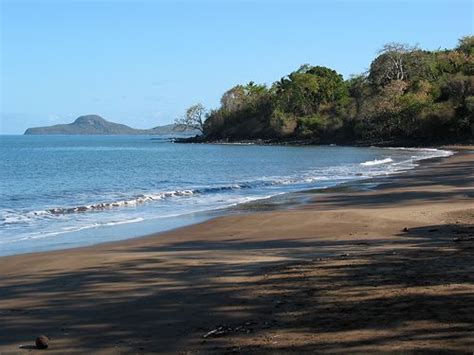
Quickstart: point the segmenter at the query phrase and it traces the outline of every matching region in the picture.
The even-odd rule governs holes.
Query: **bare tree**
[[[407,67],[408,65],[407,60],[411,54],[412,54],[419,49],[415,46],[411,46],[407,44],[393,42],[385,45],[378,52],[379,56],[372,62],[369,76],[376,84],[386,83],[395,80],[407,80]]]
[[[406,44],[392,42],[387,44],[380,50],[378,54],[383,54],[392,62],[391,70],[387,72],[387,76],[392,80],[404,80],[405,78],[404,62],[403,62],[405,54],[412,52],[413,48]]]
[[[186,111],[184,116],[175,120],[175,123],[178,129],[183,131],[189,129],[199,130],[202,133],[204,133],[204,123],[206,116],[206,110],[202,104],[198,103],[189,107]]]

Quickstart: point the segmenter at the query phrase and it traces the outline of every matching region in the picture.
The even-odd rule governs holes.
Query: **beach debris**
[[[49,340],[50,340],[48,336],[44,335],[40,335],[40,336],[36,338],[35,343],[37,348],[40,349],[47,349],[49,345]]]
[[[257,323],[253,322],[246,322],[242,324],[237,326],[235,326],[221,325],[209,331],[202,336],[204,339],[212,337],[218,337],[226,335],[230,333],[231,333],[241,332],[249,334],[250,333],[254,330],[248,327]]]
[[[210,331],[203,335],[203,338],[207,338],[211,336],[216,336],[220,335],[225,333],[224,332],[223,330],[219,330],[217,327],[216,329],[214,329]]]

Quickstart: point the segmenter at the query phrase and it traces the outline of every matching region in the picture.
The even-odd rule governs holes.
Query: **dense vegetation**
[[[306,140],[316,143],[341,142],[369,142],[374,143],[456,141],[472,139],[474,133],[474,35],[459,40],[459,45],[453,50],[427,51],[397,43],[386,44],[370,65],[368,72],[346,80],[334,70],[319,66],[303,65],[297,70],[282,78],[269,87],[251,82],[246,85],[238,85],[225,92],[221,99],[221,107],[206,113],[201,105],[195,105],[188,110],[186,116],[178,122],[184,125],[193,123],[202,126],[203,141],[262,139],[277,141]]]

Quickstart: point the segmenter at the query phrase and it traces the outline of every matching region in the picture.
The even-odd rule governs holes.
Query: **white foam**
[[[120,225],[127,224],[136,223],[144,221],[144,218],[138,217],[140,218],[135,218],[127,220],[106,222],[104,223],[94,223],[77,227],[65,227],[60,230],[52,232],[31,233],[24,237],[12,240],[0,240],[0,244],[4,243],[19,242],[27,240],[41,239],[45,238],[52,237],[68,233],[77,232],[84,230],[108,226]]]
[[[386,158],[386,159],[367,161],[359,164],[362,166],[373,166],[377,165],[388,164],[393,162],[393,159],[389,158]]]
[[[388,147],[383,149],[393,150],[421,152],[435,153],[431,156],[434,157],[445,157],[450,156],[454,154],[454,152],[450,150],[441,149],[433,148],[422,148],[402,147]],[[423,157],[422,157],[422,159],[427,159]]]

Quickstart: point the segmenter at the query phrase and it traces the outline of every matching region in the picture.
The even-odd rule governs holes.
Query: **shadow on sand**
[[[33,339],[40,333],[46,333],[54,339],[73,336],[70,346],[92,351],[102,348],[114,348],[130,351],[154,351],[171,352],[197,346],[201,351],[261,351],[304,352],[372,349],[396,342],[450,339],[466,349],[473,348],[474,314],[474,293],[464,291],[474,285],[474,224],[446,224],[412,229],[400,233],[397,248],[374,252],[372,242],[358,240],[358,244],[284,241],[259,243],[233,241],[225,243],[202,241],[170,244],[159,248],[138,248],[129,252],[137,254],[129,261],[45,278],[30,277],[20,282],[3,277],[0,300],[26,299],[34,295],[40,299],[39,306],[31,308],[1,309],[2,336],[0,342],[10,344],[20,334]],[[208,261],[192,267],[172,266],[160,267],[161,260],[152,254],[181,253],[180,258],[199,259],[202,252],[269,253],[292,260],[250,263]],[[266,340],[267,334],[280,331],[309,334],[304,345],[281,347]],[[351,340],[343,334],[369,330],[371,335],[361,340]],[[202,335],[220,327],[219,337],[203,339]],[[459,291],[443,294],[443,287],[455,285]],[[259,339],[258,345],[243,345],[247,339]],[[125,294],[120,291],[124,285],[134,291]],[[315,250],[314,258],[308,260],[308,249]],[[440,327],[424,328],[419,324],[434,324]],[[409,327],[414,321],[419,325],[415,328]],[[325,334],[321,338],[310,334]],[[424,349],[437,352],[443,349]],[[437,292],[424,292],[434,288]]]

